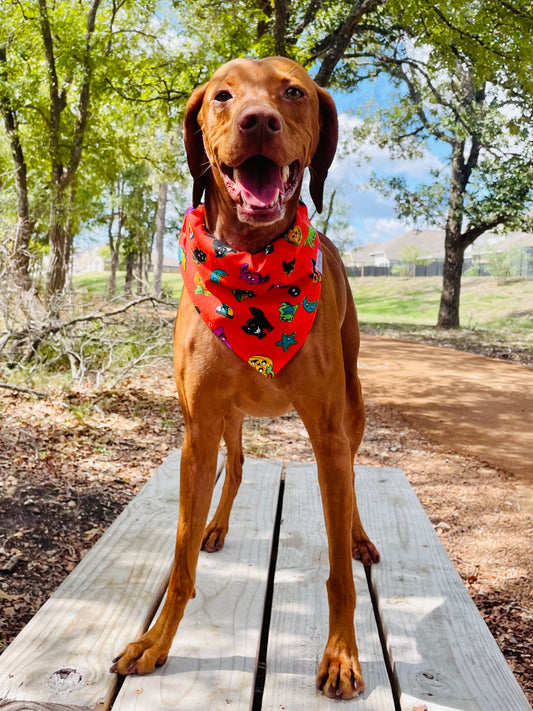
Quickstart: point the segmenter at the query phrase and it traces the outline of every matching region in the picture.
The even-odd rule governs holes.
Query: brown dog
[[[329,636],[317,678],[317,687],[330,697],[352,698],[364,689],[354,631],[355,594],[351,555],[369,565],[380,557],[363,530],[356,504],[353,481],[353,461],[364,430],[364,412],[357,370],[359,335],[354,303],[338,252],[328,239],[319,235],[323,257],[321,294],[315,320],[305,343],[273,379],[266,379],[228,349],[207,327],[184,289],[178,312],[174,339],[176,380],[187,431],[182,449],[180,502],[175,557],[165,605],[153,627],[118,656],[111,670],[123,674],[145,674],[164,663],[187,602],[194,594],[195,574],[200,548],[213,552],[222,548],[229,524],[231,507],[240,483],[243,459],[241,439],[243,415],[274,417],[295,408],[306,426],[316,456],[329,548],[330,576],[327,585],[329,605]],[[318,210],[322,209],[323,185],[337,146],[337,115],[331,96],[313,82],[303,68],[286,58],[237,59],[221,67],[207,83],[194,91],[186,107],[185,144],[194,183],[193,202],[198,205],[205,190],[205,224],[211,235],[232,250],[257,254],[285,233],[294,221],[305,167],[310,167],[310,193]],[[218,446],[223,436],[228,454],[223,492],[215,516],[205,528],[215,481]]]

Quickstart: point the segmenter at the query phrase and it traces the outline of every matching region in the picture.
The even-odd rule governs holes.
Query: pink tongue
[[[242,195],[244,199],[249,205],[257,207],[264,207],[273,203],[277,198],[277,190],[282,191],[283,185],[280,174],[280,168],[274,162],[260,156],[257,156],[246,161],[238,167],[238,179],[236,183],[237,188]]]

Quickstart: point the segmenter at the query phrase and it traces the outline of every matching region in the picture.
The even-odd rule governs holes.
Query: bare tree
[[[162,288],[162,278],[164,254],[164,247],[165,225],[166,211],[168,192],[168,183],[162,182],[159,189],[158,201],[156,217],[156,261],[154,267],[154,271],[153,288],[152,293],[157,298],[161,298]]]

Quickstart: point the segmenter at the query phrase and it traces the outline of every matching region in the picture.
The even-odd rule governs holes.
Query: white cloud
[[[366,234],[368,237],[366,241],[372,241],[385,242],[403,233],[408,229],[404,223],[395,218],[384,218],[379,217],[375,218],[368,218],[364,220],[364,227]]]
[[[441,160],[433,153],[424,148],[421,157],[393,159],[387,147],[380,147],[369,138],[354,148],[352,136],[353,130],[362,124],[362,120],[345,111],[339,115],[339,148],[330,171],[331,179],[340,183],[348,181],[354,186],[362,186],[368,182],[372,173],[376,172],[380,175],[402,175],[413,181],[423,181],[429,174],[431,170],[440,170],[445,167]]]
[[[387,242],[408,231],[410,227],[394,217],[373,217],[365,218],[355,219],[350,232],[351,242],[354,246],[362,245],[374,242],[381,243]]]

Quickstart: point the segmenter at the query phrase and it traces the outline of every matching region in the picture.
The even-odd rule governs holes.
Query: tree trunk
[[[460,325],[459,317],[461,281],[465,247],[462,238],[462,226],[466,185],[468,181],[467,170],[464,158],[464,152],[465,144],[464,140],[455,140],[452,145],[450,191],[448,206],[448,214],[445,232],[445,252],[443,268],[443,282],[437,327],[443,329],[457,329]]]
[[[144,255],[142,247],[138,254],[137,267],[136,293],[136,295],[141,296],[144,291]]]
[[[27,290],[31,289],[32,281],[29,270],[30,262],[29,244],[33,233],[34,221],[30,219],[27,179],[27,169],[20,137],[16,112],[7,96],[0,95],[0,106],[4,121],[5,130],[9,141],[15,172],[15,183],[17,203],[17,222],[14,246],[10,269],[17,285]],[[6,46],[0,46],[0,77],[7,82],[7,74],[5,68],[7,63]]]
[[[121,207],[119,208],[118,213],[117,233],[115,238],[113,238],[112,230],[113,228],[115,214],[113,210],[108,227],[108,241],[111,253],[110,272],[108,287],[108,293],[109,297],[114,297],[116,294],[116,277],[119,265],[120,249],[122,242],[122,230],[124,222],[124,215]]]
[[[333,213],[333,207],[336,193],[336,189],[332,191],[329,202],[328,209],[326,216],[324,220],[323,226],[322,230],[324,234],[328,235],[329,224],[331,217]]]
[[[152,294],[157,298],[161,298],[162,288],[162,278],[164,254],[164,246],[165,224],[166,209],[168,192],[168,184],[164,182],[160,185],[156,218],[156,261],[154,267],[154,276]]]
[[[441,329],[456,329],[460,327],[459,315],[461,282],[464,257],[464,251],[460,244],[458,246],[456,235],[450,233],[446,229],[445,242],[445,257],[443,267],[443,281],[437,327]]]
[[[136,255],[134,252],[128,252],[126,260],[126,274],[124,292],[126,296],[131,296],[132,292],[133,274]]]
[[[285,39],[287,32],[287,0],[274,0],[275,16],[274,32],[275,46],[275,52],[277,56],[286,56]]]
[[[65,286],[70,256],[70,243],[66,227],[66,209],[64,192],[57,183],[52,186],[50,201],[50,211],[48,237],[49,241],[49,261],[46,275],[45,298],[48,303],[53,296],[61,294]]]
[[[108,294],[111,299],[116,295],[116,277],[118,269],[119,257],[119,249],[115,248],[111,253],[110,272],[108,287]]]
[[[38,0],[40,27],[48,73],[49,108],[48,129],[48,151],[51,168],[51,187],[49,233],[50,259],[46,277],[45,296],[47,303],[51,303],[56,295],[60,295],[65,286],[69,266],[73,231],[70,225],[68,206],[66,201],[67,189],[74,184],[75,175],[80,163],[89,114],[92,73],[91,38],[95,30],[96,16],[101,0],[91,0],[87,15],[85,39],[85,52],[81,55],[79,65],[81,80],[76,110],[76,122],[69,139],[65,138],[62,117],[65,111],[68,116],[74,106],[67,101],[67,90],[70,80],[61,88],[57,68],[55,38],[50,22],[47,0]],[[68,144],[68,160],[65,162],[65,140]],[[69,196],[72,204],[74,195],[72,188]]]
[[[62,293],[66,285],[72,249],[73,235],[73,227],[71,218],[74,208],[76,190],[74,184],[70,184],[68,189],[60,186],[59,181],[52,185],[51,196],[49,227],[49,261],[46,278],[45,295],[46,301],[50,302],[54,297]]]
[[[108,283],[108,296],[112,298],[116,293],[116,276],[118,265],[118,251],[116,243],[113,237],[113,228],[115,216],[115,211],[113,207],[108,222],[108,243],[111,255],[110,268],[110,275]]]
[[[30,290],[32,286],[32,279],[30,273],[30,256],[29,245],[33,232],[34,222],[30,220],[28,214],[24,214],[19,211],[17,224],[16,228],[14,248],[11,265],[11,270],[16,284],[26,290]]]
[[[60,295],[65,287],[67,273],[68,269],[70,252],[70,247],[65,227],[57,221],[50,226],[49,235],[50,252],[49,253],[49,262],[47,271],[45,292],[47,303],[55,295]]]

